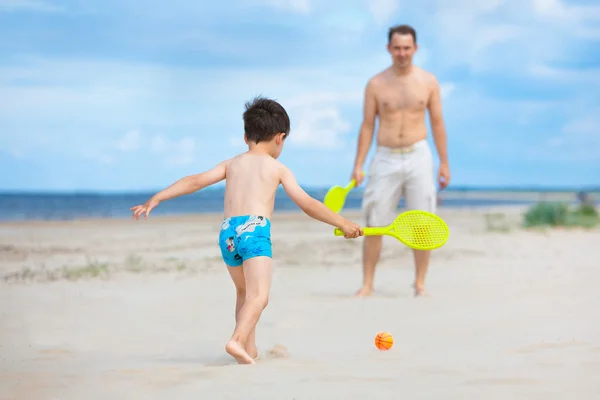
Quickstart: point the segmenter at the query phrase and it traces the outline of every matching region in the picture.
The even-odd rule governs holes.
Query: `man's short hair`
[[[391,39],[394,34],[400,34],[404,35],[409,34],[413,37],[413,40],[416,45],[417,41],[417,37],[415,29],[411,26],[409,25],[403,24],[401,25],[397,25],[390,28],[388,32],[388,43],[390,43]]]
[[[247,140],[257,143],[264,141],[269,141],[275,136],[280,133],[285,133],[285,137],[289,136],[290,128],[290,119],[285,109],[278,102],[261,96],[257,96],[251,101],[245,102],[245,112],[243,113],[244,129]]]

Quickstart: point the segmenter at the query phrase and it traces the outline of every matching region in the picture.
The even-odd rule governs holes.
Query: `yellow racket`
[[[449,238],[449,228],[443,219],[432,213],[421,210],[410,210],[397,216],[393,223],[385,227],[367,227],[363,228],[363,235],[368,236],[388,235],[395,238],[410,248],[420,250],[432,250],[443,246]],[[335,228],[334,233],[337,237],[345,235],[339,228]]]
[[[352,179],[348,185],[344,187],[338,186],[334,186],[329,189],[324,198],[323,203],[331,210],[336,213],[339,213],[343,208],[348,194],[356,185],[356,180]]]

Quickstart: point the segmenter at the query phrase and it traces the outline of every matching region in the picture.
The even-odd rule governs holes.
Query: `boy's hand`
[[[154,198],[150,198],[146,203],[142,205],[138,205],[131,208],[130,207],[130,211],[134,211],[133,212],[132,218],[138,220],[141,215],[145,213],[145,220],[146,218],[147,220],[151,210],[157,206],[160,202]]]
[[[355,223],[351,221],[349,221],[343,226],[339,228],[344,232],[344,237],[348,239],[349,238],[356,238],[363,235],[363,231],[361,227]]]

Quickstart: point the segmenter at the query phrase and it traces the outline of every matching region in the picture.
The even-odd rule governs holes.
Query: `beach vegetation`
[[[525,228],[540,227],[575,227],[592,228],[596,226],[600,223],[600,216],[594,204],[581,204],[575,207],[569,206],[569,204],[564,202],[540,202],[531,206],[523,215],[523,224]]]

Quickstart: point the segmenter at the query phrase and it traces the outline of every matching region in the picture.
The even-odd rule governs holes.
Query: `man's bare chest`
[[[429,98],[429,91],[426,85],[416,83],[408,84],[396,84],[385,88],[377,94],[377,99],[378,107],[381,113],[392,113],[405,111],[416,112],[423,112],[426,110]]]

